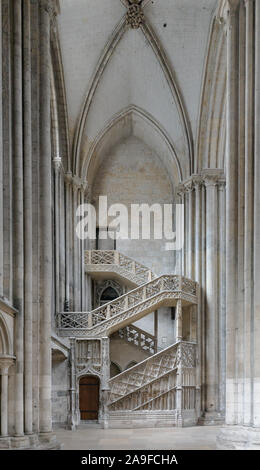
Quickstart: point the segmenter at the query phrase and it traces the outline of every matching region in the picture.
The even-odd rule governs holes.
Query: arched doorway
[[[99,404],[99,381],[98,377],[94,376],[85,376],[80,379],[79,386],[79,399],[80,417],[82,421],[91,420],[98,420]]]

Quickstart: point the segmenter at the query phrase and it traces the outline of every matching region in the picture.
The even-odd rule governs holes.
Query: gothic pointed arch
[[[10,335],[7,324],[6,323],[3,317],[0,312],[0,355],[9,355],[11,352],[11,344]]]
[[[68,115],[65,82],[62,59],[59,36],[57,26],[56,26],[51,29],[51,101],[52,123],[52,134],[53,150],[55,153],[53,156],[54,158],[58,156],[62,159],[64,169],[67,173],[71,171],[70,150],[70,142],[68,120]]]
[[[140,30],[146,42],[151,48],[155,56],[158,65],[160,69],[170,93],[168,101],[174,103],[178,124],[180,126],[183,142],[181,154],[186,166],[185,177],[189,176],[193,170],[193,139],[189,120],[184,101],[182,97],[174,74],[161,44],[150,24],[145,20],[141,25]],[[82,165],[82,150],[84,138],[84,133],[89,114],[90,109],[94,99],[96,91],[111,60],[119,44],[129,29],[127,18],[126,14],[117,25],[109,39],[101,55],[95,70],[82,106],[74,137],[73,146],[73,172],[79,176]],[[90,140],[89,135],[85,139]]]
[[[195,169],[195,173],[199,173],[204,168],[220,168],[224,169],[225,163],[226,127],[226,40],[225,27],[218,17],[217,12],[212,22],[205,65],[203,85],[202,90],[199,123],[196,146]]]

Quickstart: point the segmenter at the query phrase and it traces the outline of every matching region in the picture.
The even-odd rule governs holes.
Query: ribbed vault
[[[145,109],[147,114],[153,115],[155,120],[159,123],[157,127],[164,128],[166,132],[172,139],[171,145],[175,150],[175,160],[179,157],[179,176],[189,177],[193,168],[193,139],[184,101],[171,66],[161,45],[152,27],[147,20],[142,24],[138,31],[132,31],[129,26],[125,15],[115,28],[102,53],[99,60],[82,106],[74,138],[73,151],[73,172],[80,177],[85,177],[84,170],[93,156],[93,145],[95,146],[97,138],[105,127],[107,122],[117,120],[117,116],[122,110],[128,107]],[[157,98],[160,99],[160,107],[157,102]],[[116,81],[116,91],[113,87]],[[146,82],[150,82],[148,88]]]

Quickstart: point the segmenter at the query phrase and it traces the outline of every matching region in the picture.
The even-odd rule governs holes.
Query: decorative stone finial
[[[128,0],[129,5],[127,15],[127,23],[134,29],[138,29],[144,21],[144,14],[142,8],[142,1],[140,0]]]

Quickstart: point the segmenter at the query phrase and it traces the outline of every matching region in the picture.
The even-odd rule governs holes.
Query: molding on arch
[[[117,25],[109,39],[101,55],[91,80],[89,88],[82,106],[74,137],[72,156],[72,166],[74,174],[79,176],[81,163],[80,165],[82,139],[90,107],[98,85],[107,66],[112,56],[114,51],[122,38],[126,30],[130,28],[127,22],[125,14]],[[171,93],[174,99],[181,125],[185,142],[187,147],[189,163],[188,176],[193,172],[193,141],[191,127],[185,105],[171,67],[162,46],[147,19],[141,26],[140,29],[149,43],[158,61],[166,79]]]
[[[79,384],[80,379],[86,376],[93,376],[97,377],[100,381],[100,385],[101,383],[102,374],[101,370],[99,370],[92,366],[92,363],[90,363],[83,369],[79,372],[76,373],[76,379],[78,382]]]
[[[176,166],[177,169],[179,182],[183,180],[184,175],[184,171],[182,168],[170,137],[167,133],[157,121],[147,112],[141,108],[134,105],[131,105],[126,108],[114,116],[100,133],[96,137],[90,148],[89,152],[83,162],[83,166],[81,170],[81,176],[89,181],[89,170],[93,159],[97,155],[99,147],[106,136],[113,128],[127,117],[131,115],[136,115],[148,123],[158,134],[168,147],[169,151],[173,158],[173,162]],[[171,179],[172,181],[172,175],[170,175]]]
[[[54,88],[57,102],[56,103],[58,119],[58,129],[61,122],[61,126],[65,131],[65,141],[62,150],[65,154],[61,155],[63,161],[66,160],[66,165],[65,169],[67,173],[71,171],[70,151],[70,141],[68,119],[68,115],[67,102],[65,82],[61,51],[58,30],[55,19],[54,25],[51,29],[51,47],[52,69],[53,81],[52,85]],[[56,86],[58,83],[58,87]]]
[[[80,115],[76,129],[73,143],[72,156],[73,159],[72,164],[74,174],[78,175],[80,155],[82,137],[84,130],[89,109],[96,90],[100,80],[106,67],[110,60],[117,45],[120,41],[124,33],[128,27],[126,21],[126,17],[125,15],[117,25],[109,39],[102,53],[95,70],[86,96],[83,105],[81,109]]]
[[[182,126],[184,137],[187,145],[189,158],[189,170],[190,176],[193,171],[193,141],[191,128],[183,97],[182,96],[175,77],[174,78],[173,72],[165,53],[163,48],[159,42],[159,40],[154,31],[152,27],[147,20],[141,27],[142,30],[146,38],[149,42],[153,50],[162,69],[168,84],[176,105],[179,115],[180,121]]]
[[[225,126],[226,104],[226,42],[225,27],[222,21],[219,21],[215,13],[211,26],[206,58],[200,104],[199,123],[196,141],[195,168],[195,173],[199,173],[204,168],[224,168],[225,164]]]
[[[3,351],[0,351],[0,355],[11,355],[12,353],[12,343],[10,335],[10,332],[6,322],[3,316],[0,311],[0,345],[4,346],[3,347]]]

